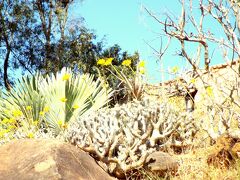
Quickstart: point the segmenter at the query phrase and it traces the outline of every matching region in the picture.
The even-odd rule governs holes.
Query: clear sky
[[[117,43],[123,50],[127,50],[130,54],[135,51],[139,51],[141,60],[146,60],[148,77],[151,82],[157,82],[161,81],[160,65],[156,63],[158,58],[153,54],[153,50],[149,47],[148,43],[156,49],[160,48],[161,41],[160,36],[163,34],[162,27],[143,10],[142,5],[158,14],[160,18],[165,19],[164,13],[169,12],[173,13],[175,16],[179,16],[181,12],[181,7],[178,0],[102,0],[86,0],[82,3],[74,4],[74,10],[70,16],[82,16],[85,20],[85,24],[87,28],[95,30],[95,32],[100,40],[106,34],[107,46],[110,46]],[[179,66],[183,69],[190,66],[188,64],[185,60],[175,55],[176,51],[180,48],[178,41],[172,41],[172,42],[166,54],[163,58],[164,64],[164,71],[168,71],[168,69],[174,66]],[[166,38],[163,36],[163,46],[166,46]],[[166,72],[164,75],[167,80],[168,78]],[[194,51],[189,54],[194,55]]]

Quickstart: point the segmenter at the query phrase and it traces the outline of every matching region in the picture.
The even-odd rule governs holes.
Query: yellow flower
[[[45,112],[49,112],[50,108],[49,106],[45,106],[43,110]]]
[[[64,123],[62,120],[58,120],[57,123],[60,127],[62,127]]]
[[[99,59],[97,62],[98,65],[104,65],[105,63],[105,59]]]
[[[175,74],[179,71],[179,67],[178,66],[174,66],[171,70],[171,72]]]
[[[79,105],[75,104],[75,106],[74,104],[72,108],[74,109],[78,109],[79,107]]]
[[[131,60],[129,59],[127,59],[123,61],[122,64],[124,66],[130,66],[131,64]]]
[[[66,129],[67,127],[67,123],[66,123],[62,120],[58,120],[57,123],[59,127]]]
[[[33,125],[37,126],[38,124],[38,120],[34,120],[36,121],[33,121]]]
[[[35,135],[31,132],[29,132],[27,136],[29,138],[33,138],[34,136]]]
[[[208,86],[206,89],[207,95],[211,97],[213,96],[213,90],[211,86]]]
[[[141,60],[138,65],[140,67],[145,67],[145,61]]]
[[[63,123],[63,121],[62,120],[58,120],[57,123],[60,127]]]
[[[112,60],[115,58],[107,58],[105,61],[104,65],[107,66],[112,64]]]
[[[70,74],[64,74],[62,78],[63,81],[68,80],[69,80],[70,76]]]
[[[7,133],[9,132],[5,129],[1,129],[0,132],[0,137],[2,137]]]
[[[107,58],[105,59],[99,59],[97,62],[98,66],[99,65],[107,66],[112,64],[112,60],[115,58]]]
[[[141,74],[145,74],[145,68],[144,67],[140,67],[139,70],[140,75]]]
[[[30,110],[28,111],[32,110],[32,107],[31,106],[26,106],[26,110]]]
[[[44,116],[45,112],[41,111],[40,110],[39,115]]]
[[[13,112],[13,116],[16,117],[18,117],[22,115],[22,112],[19,110],[14,110]]]
[[[64,97],[60,99],[60,101],[65,102],[67,101],[67,98]]]
[[[194,84],[196,83],[196,79],[193,78],[189,81]]]
[[[9,123],[9,119],[5,118],[1,121],[2,124],[6,124]]]
[[[14,124],[18,122],[14,119],[12,118],[11,118],[7,121],[11,124]]]
[[[10,131],[16,128],[17,127],[13,125],[9,125],[8,128]]]

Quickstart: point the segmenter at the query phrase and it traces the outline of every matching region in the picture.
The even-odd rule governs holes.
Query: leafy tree
[[[3,74],[5,87],[9,90],[10,90],[10,84],[8,76],[8,69],[10,64],[10,59],[14,60],[11,62],[14,67],[16,67],[22,62],[20,61],[15,60],[14,59],[17,54],[21,54],[19,51],[19,47],[23,47],[26,42],[26,46],[28,43],[25,41],[21,41],[23,40],[19,37],[24,37],[25,40],[28,39],[28,36],[31,37],[31,28],[29,24],[34,21],[32,7],[27,3],[24,1],[11,0],[7,1],[2,1],[0,4],[0,20],[1,24],[0,31],[0,45],[1,47],[5,47],[6,51],[6,53],[4,59],[4,69]]]
[[[33,5],[36,11],[36,12],[39,16],[41,23],[42,31],[44,35],[44,49],[45,49],[43,68],[46,74],[50,72],[56,72],[60,70],[61,68],[62,56],[64,52],[64,45],[65,35],[66,25],[68,18],[68,11],[70,4],[74,1],[72,0],[65,1],[51,0],[47,1],[39,0],[35,1],[37,2],[33,2]],[[58,39],[56,38],[59,34],[60,33],[60,38]],[[54,34],[55,30],[59,32],[59,33]],[[54,27],[55,25],[57,28],[56,30]],[[54,66],[51,65],[54,63]]]
[[[9,67],[16,69],[20,67],[24,70],[27,70],[31,73],[39,69],[44,70],[45,74],[54,70],[55,72],[60,69],[59,65],[61,54],[63,51],[62,46],[64,39],[65,28],[67,20],[68,8],[72,0],[68,1],[56,1],[52,0],[48,1],[41,0],[33,1],[10,0],[0,2],[0,19],[1,23],[0,32],[0,46],[7,50],[4,59],[4,70],[2,73],[4,77],[4,83],[6,88],[10,91],[10,84],[8,74]],[[55,29],[60,31],[60,41],[55,38],[59,35],[54,33]],[[57,65],[55,69],[49,68],[53,63]],[[56,51],[58,49],[58,53],[51,53]],[[54,61],[52,64],[49,62]],[[61,43],[56,43],[58,41]]]
[[[99,75],[97,65],[98,58],[104,58],[113,57],[114,59],[113,63],[118,66],[125,58],[131,58],[133,63],[132,66],[134,69],[134,63],[140,58],[136,52],[132,57],[126,52],[122,52],[120,46],[114,45],[106,49],[104,45],[103,41],[97,41],[96,36],[92,31],[82,26],[83,19],[69,19],[68,14],[69,6],[75,2],[73,0],[67,1],[61,1],[53,0],[45,1],[41,0],[31,1],[12,0],[10,1],[4,1],[0,3],[0,18],[2,26],[0,28],[0,46],[7,50],[4,60],[4,71],[0,75],[4,76],[5,87],[10,91],[10,85],[8,71],[12,72],[16,69],[21,69],[25,74],[26,70],[31,74],[34,74],[39,69],[43,74],[56,73],[64,67],[69,67],[73,69],[75,73],[89,73],[94,74],[97,78]],[[108,73],[104,74],[108,79],[111,87],[116,87],[117,81]]]

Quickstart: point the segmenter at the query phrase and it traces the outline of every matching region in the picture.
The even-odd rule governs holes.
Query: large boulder
[[[72,145],[54,140],[42,140],[26,139],[22,139],[11,142],[0,147],[0,180],[43,180],[47,179],[56,180],[60,179],[65,180],[104,180],[109,180],[114,179],[100,168],[90,156],[86,153],[78,149]]]

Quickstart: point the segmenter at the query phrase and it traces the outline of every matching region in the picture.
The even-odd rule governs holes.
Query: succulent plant
[[[100,108],[108,103],[112,94],[112,90],[103,86],[103,84],[98,77],[95,81],[93,76],[89,74],[74,74],[69,68],[63,68],[61,71],[55,74],[44,76],[38,73],[36,75],[23,77],[17,81],[14,88],[9,92],[4,93],[2,97],[0,97],[0,123],[5,119],[21,119],[18,121],[18,126],[23,126],[27,129],[31,129],[31,126],[36,125],[39,127],[43,124],[53,129],[56,136],[67,127],[68,122],[74,121],[76,117]]]
[[[193,120],[187,117],[185,113],[180,114],[172,107],[168,104],[163,104],[145,99],[142,101],[135,101],[120,105],[116,105],[113,109],[105,108],[95,112],[86,116],[79,117],[79,119],[70,125],[66,135],[68,141],[76,145],[83,150],[89,152],[95,158],[103,162],[108,165],[108,169],[110,173],[116,174],[120,172],[125,173],[136,168],[143,166],[148,155],[153,152],[165,147],[176,146],[180,147],[190,145],[197,130]]]

